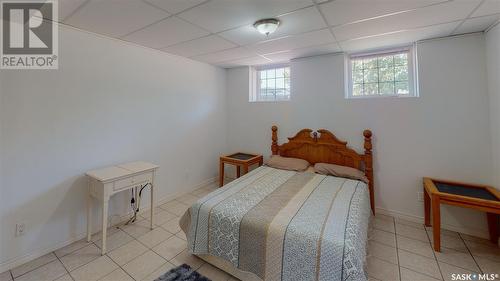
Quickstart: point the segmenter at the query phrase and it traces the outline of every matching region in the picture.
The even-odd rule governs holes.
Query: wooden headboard
[[[339,140],[334,134],[327,130],[323,129],[315,131],[308,129],[301,129],[294,137],[288,138],[288,142],[278,146],[277,126],[272,126],[272,142],[271,149],[273,155],[279,155],[285,157],[292,157],[306,160],[313,165],[317,163],[328,163],[351,167],[364,171],[365,174],[369,181],[368,186],[369,187],[371,210],[375,215],[374,196],[372,145],[371,138],[373,133],[369,130],[363,131],[364,141],[364,154],[360,154],[347,146],[347,142]]]

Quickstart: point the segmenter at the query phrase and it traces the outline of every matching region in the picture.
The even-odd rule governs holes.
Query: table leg
[[[220,161],[219,174],[219,187],[222,187],[223,186],[224,178],[224,162],[222,161]]]
[[[430,218],[431,214],[430,215],[431,207],[431,199],[429,195],[426,191],[425,186],[423,189],[424,202],[425,222],[425,226],[431,226],[430,222]]]
[[[263,158],[262,156],[259,160],[259,166],[262,166],[263,164]]]
[[[150,189],[151,189],[150,194],[150,229],[153,230],[154,220],[154,180],[151,182]],[[154,178],[154,174],[153,177]]]
[[[244,164],[243,167],[243,173],[246,174],[248,173],[249,168],[248,164]]]
[[[433,230],[433,234],[434,250],[438,252],[440,252],[440,200],[438,196],[432,196],[432,213],[433,221],[432,226]]]
[[[241,174],[241,167],[238,165],[236,165],[237,178],[239,178]]]
[[[107,227],[108,207],[108,200],[104,199],[103,201],[102,212],[102,231],[101,250],[101,255],[105,255],[106,253],[106,245],[107,231]]]
[[[91,219],[92,211],[92,197],[90,191],[90,180],[88,180],[88,186],[87,205],[87,242],[90,242],[91,240],[91,235],[92,229],[91,231],[92,221],[92,217]]]
[[[487,213],[487,218],[488,226],[489,230],[490,240],[492,243],[497,244],[498,242],[499,233],[498,232],[498,215],[493,213]]]

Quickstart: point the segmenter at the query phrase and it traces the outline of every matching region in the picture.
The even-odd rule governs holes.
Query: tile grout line
[[[139,243],[144,246],[150,251],[156,254],[161,258],[166,261],[166,262],[161,265],[157,268],[156,268],[150,273],[147,275],[151,274],[162,266],[166,263],[169,263],[169,260],[166,259],[158,253],[153,250],[153,247],[157,246],[158,245],[171,238],[173,235],[168,238],[154,246],[150,248],[150,247],[141,242],[138,238],[132,237],[135,240]],[[124,271],[134,280],[137,280],[131,276],[130,275],[124,268],[116,263],[112,258],[108,256],[108,257]],[[134,258],[128,262],[123,265],[125,265],[142,256],[148,252],[149,251],[145,251],[145,252]],[[160,227],[161,229],[161,225],[156,227]],[[142,234],[141,237],[143,236]]]
[[[476,260],[474,256],[470,250],[467,244],[460,233],[459,232],[459,236],[461,240],[464,244],[468,252],[474,261],[474,262],[479,269],[481,273],[484,273],[481,267]]]
[[[441,261],[436,258],[435,257],[436,263],[437,261],[439,265],[439,262],[459,268],[466,270],[472,271],[471,270],[471,269],[464,268],[464,267],[453,264],[449,263],[451,262]],[[430,257],[426,256],[413,252],[412,252],[408,250],[403,249],[399,249],[399,250],[412,254],[425,258],[429,259],[433,259]],[[454,250],[454,249],[443,247],[443,248],[447,249]],[[403,267],[409,269],[408,267],[402,266]],[[425,275],[430,276],[430,275],[422,273]],[[414,269],[410,269],[410,270],[415,271]],[[463,252],[458,251],[458,252],[463,253]]]
[[[61,260],[55,253],[55,252],[56,251],[52,252],[56,257],[57,259],[61,264],[69,276],[70,276],[71,280],[75,280],[74,279],[71,275],[69,271]],[[56,280],[58,279],[53,279]]]
[[[173,235],[163,241],[152,247],[150,247],[141,242],[139,239],[129,234],[125,231],[121,229],[119,230],[121,230],[131,237],[132,237],[133,240],[117,248],[116,249],[120,248],[133,241],[134,240],[145,247],[148,250],[141,254],[135,257],[131,260],[124,264],[125,265],[129,263],[150,251],[156,254],[162,258],[165,262],[157,268],[154,269],[150,274],[157,270],[158,269],[166,263],[169,263],[169,260],[166,259],[158,253],[153,250],[152,248],[158,245],[171,238]],[[110,253],[106,253],[105,256],[106,256],[121,269],[129,276],[134,280],[139,281],[132,277],[123,267],[118,264],[108,255]],[[157,225],[155,226],[163,229],[161,226]],[[147,234],[147,233],[144,234],[140,236],[141,237]],[[103,277],[103,278],[107,276],[112,273],[112,272],[107,275]],[[170,235],[171,233],[167,231]],[[147,232],[150,233],[151,231]],[[98,280],[102,280],[102,277],[101,279]]]
[[[144,246],[150,251],[154,253],[166,261],[162,265],[157,268],[154,269],[150,274],[157,270],[167,263],[168,263],[175,266],[171,261],[181,254],[184,250],[184,249],[180,252],[170,259],[166,259],[160,254],[154,250],[152,249],[155,247],[169,239],[173,237],[175,237],[181,239],[175,234],[179,233],[173,233],[160,225],[155,224],[155,226],[160,228],[165,231],[170,235],[168,238],[161,242],[151,247],[148,246],[141,242],[138,238],[132,236],[125,231],[124,232],[130,236],[139,243]],[[180,217],[179,216],[167,210],[162,208],[158,205],[157,207],[166,212],[170,214],[175,216],[175,217],[167,221],[168,222],[176,219]],[[169,202],[175,201],[184,205],[186,205],[175,198]],[[129,263],[132,261],[145,254],[147,251],[137,257],[136,257],[132,260],[127,263]],[[118,266],[128,274],[128,272],[122,267],[117,264]],[[114,260],[110,258],[115,264],[117,263]],[[141,237],[147,234],[147,233],[140,236]],[[143,217],[143,219],[147,220],[147,219]]]
[[[432,247],[432,243],[430,243],[430,239],[429,234],[426,230],[425,232],[428,239],[427,243],[428,242],[430,246],[434,256],[434,260],[437,262],[440,273],[444,281],[444,279],[439,264],[439,262],[445,263],[445,264],[449,265],[466,270],[471,270],[464,267],[449,263],[450,262],[439,261],[436,256]],[[431,258],[408,250],[396,248],[399,250],[416,255],[422,257],[429,259],[433,259]],[[423,241],[411,238],[403,235],[397,234],[397,230],[395,234],[396,238],[396,246],[398,245],[397,242],[397,237],[398,235],[405,238],[425,243]],[[431,277],[433,277],[425,273],[420,272],[413,269],[408,268],[404,266],[399,265],[399,266],[412,271],[415,272]],[[387,233],[392,233],[392,232],[376,228],[375,229],[386,232]],[[463,252],[456,250],[451,248],[443,247],[444,248],[452,250],[463,253]],[[390,246],[389,245],[382,243],[383,242],[374,241],[374,242],[388,246]],[[397,253],[398,257],[398,265],[399,263],[399,253]],[[409,226],[418,229],[420,229],[419,228],[411,226]],[[458,233],[460,237],[460,233],[456,232]],[[465,245],[465,240],[464,243]],[[480,269],[479,265],[478,266]]]
[[[428,276],[426,277],[432,278],[438,280],[440,279],[436,279],[435,276],[432,276],[426,273],[421,272],[416,270],[417,269],[412,269],[405,266],[400,266],[400,267],[413,272],[417,273],[421,275]],[[441,281],[443,280],[442,278]]]
[[[125,272],[132,280],[136,280],[136,279],[132,277],[129,273],[112,259],[108,254],[107,252],[105,255],[105,256],[109,258],[112,262],[118,266],[118,268]],[[104,278],[109,275],[113,273],[116,269],[112,271],[108,274],[97,280],[98,281],[102,280]]]
[[[396,223],[394,219],[393,217],[393,220],[394,234],[396,250],[397,262],[399,278],[399,280],[402,280],[401,273],[401,267],[399,259],[399,253],[397,233],[396,227]]]
[[[61,263],[66,272],[73,281],[74,279],[70,273],[98,259],[101,255],[90,261],[76,267],[70,272],[66,267],[62,261],[61,258],[72,254],[88,246],[93,245],[100,251],[101,248],[95,243],[102,240],[102,238],[95,241],[85,242],[82,246],[75,249],[71,251],[60,257],[55,252],[65,247],[62,247],[49,253],[54,255],[55,259],[48,262],[40,265],[16,277],[14,277],[12,270],[8,270],[10,277],[14,280],[31,272],[47,265],[57,260]],[[168,262],[171,261],[166,259],[165,258],[153,250],[148,246],[144,244],[136,238],[125,231],[121,227],[123,222],[120,222],[110,227],[113,227],[124,233],[128,236],[135,240],[145,247],[161,257],[163,259]],[[154,247],[175,236],[175,237],[185,241],[185,240],[175,235],[180,232],[173,233],[160,225],[154,225],[157,227],[159,227],[164,230],[171,235],[163,241],[155,245]],[[158,208],[176,217],[166,221],[168,222],[173,220],[179,218],[179,216],[167,210],[157,206]],[[180,201],[176,198],[168,202],[176,201],[176,202],[187,206],[186,204]],[[116,263],[107,253],[103,256],[106,256],[112,260],[116,265]],[[130,241],[116,248],[117,249],[126,245],[132,241]],[[172,259],[178,256],[182,251],[175,255]],[[148,220],[147,219],[141,216],[144,220]],[[125,271],[120,265],[119,267]],[[83,238],[83,240],[87,238]]]
[[[9,270],[12,277],[12,280],[14,280],[29,273],[42,267],[47,265],[56,260],[52,260],[48,262],[40,265],[24,273],[19,275],[14,278],[12,271],[13,270]],[[58,259],[57,254],[56,256],[55,251],[51,252],[48,254],[53,253],[57,260]],[[30,262],[28,262],[26,263],[19,266],[22,266],[26,264]],[[64,265],[63,266],[64,268]]]
[[[387,263],[391,265],[396,265],[391,262],[385,260],[381,258],[374,256],[373,256],[369,258],[374,259],[375,259],[385,263]],[[375,278],[376,280],[380,280],[379,279],[372,276],[367,272],[368,276],[372,278]]]
[[[159,227],[166,231],[170,234],[171,234],[168,238],[164,240],[159,243],[154,245],[155,246],[150,247],[142,242],[137,238],[133,238],[142,245],[146,247],[148,249],[159,255],[163,258],[160,254],[154,251],[153,248],[166,241],[176,235],[164,229],[160,226],[156,226]],[[143,235],[141,235],[141,237],[147,234],[147,233]],[[148,233],[150,233],[149,231]]]
[[[432,247],[432,243],[431,242],[429,233],[428,233],[426,229],[425,232],[428,239],[428,241],[431,247],[434,258],[438,267],[439,273],[440,271],[441,279],[444,280],[445,280],[442,272],[441,267],[439,263],[439,260],[438,260],[434,250]]]
[[[431,277],[433,277],[429,275],[400,265],[399,256],[399,250],[417,255],[422,257],[429,258],[428,256],[424,256],[404,249],[399,249],[398,240],[397,238],[398,234],[396,228],[397,221],[393,218],[394,232],[388,231],[374,227],[372,228],[378,231],[382,231],[385,233],[390,233],[395,236],[395,241],[397,257],[397,262],[399,273],[399,277],[401,280],[401,267],[402,267],[411,271],[425,275]],[[133,239],[133,240],[126,243],[115,249],[117,249],[126,245],[134,240],[138,241],[142,245],[153,252],[161,257],[166,263],[164,263],[159,267],[154,270],[157,270],[162,266],[163,266],[167,263],[174,265],[171,261],[180,255],[185,249],[180,252],[169,259],[165,258],[161,255],[148,246],[144,244],[137,238],[131,235],[119,227],[115,225],[115,227],[124,232]],[[444,279],[443,273],[440,267],[440,262],[437,258],[436,254],[432,248],[432,244],[430,239],[431,235],[427,229],[423,229],[426,233],[427,241],[430,245],[433,252],[434,259],[437,263],[441,276]],[[465,246],[469,254],[474,260],[481,273],[483,271],[475,259],[466,243],[464,238],[461,233],[456,232],[459,236],[460,240]],[[100,240],[96,241],[92,241],[77,249],[61,257],[61,258],[76,252],[92,244],[99,248],[96,242],[101,241]],[[55,251],[50,252],[55,255],[57,260],[61,263],[72,280],[74,280],[67,268],[62,263],[61,259],[55,253]],[[173,234],[168,230],[160,225],[156,225],[154,226],[159,227],[167,232],[172,235],[164,241],[157,244],[162,243],[173,236],[182,239],[176,235],[178,232]],[[107,258],[110,258],[120,269],[124,270],[127,275],[131,276],[123,267],[118,265],[108,254],[106,254]],[[18,278],[23,275],[51,263],[49,262],[25,273],[17,277]],[[471,270],[446,262],[442,262],[442,263],[464,269],[465,270]],[[176,216],[166,222],[171,221],[180,217],[172,213],[171,213],[164,209],[161,209],[171,214]],[[402,237],[421,242],[423,241],[416,239],[400,235]],[[74,269],[73,271],[84,266],[93,261],[97,259],[97,258],[89,262]],[[394,248],[395,247],[373,240],[374,242]],[[145,254],[142,254],[128,262],[128,263],[136,259]],[[389,262],[374,256],[372,257],[382,261]],[[9,272],[13,280],[14,280],[12,271],[10,269]],[[409,225],[405,225],[416,229],[420,228]],[[178,203],[185,204],[175,199],[173,201],[177,201]],[[443,247],[444,248],[452,250],[456,250],[451,248]],[[101,278],[101,279],[115,271],[116,269],[110,273]],[[140,236],[141,237],[147,234],[147,233]],[[155,271],[153,271],[148,274],[151,274]],[[199,268],[205,264],[203,263]],[[465,253],[461,251],[457,252]],[[228,280],[232,278],[230,276]]]
[[[389,231],[377,228],[374,228],[380,231],[382,231],[386,233],[389,233],[401,236],[402,237],[413,240],[425,243],[426,242],[428,241],[424,241],[417,239],[415,239],[415,238],[400,234],[396,233],[396,230],[394,233]],[[419,229],[420,228],[412,227],[415,229]],[[378,242],[386,245],[387,245],[387,244],[380,242]]]
[[[76,267],[70,272],[62,262],[61,260],[61,262],[63,266],[66,270],[72,279],[74,280],[71,275],[71,272],[83,267],[96,260],[100,257],[102,257],[103,255],[100,254],[101,248],[95,243],[102,240],[96,240],[98,241],[93,241],[87,242],[87,245],[83,247],[69,253],[63,256],[63,257],[67,256],[92,244],[92,245],[96,246],[96,247],[99,251],[98,256],[99,254],[99,256],[86,263],[83,264]],[[104,256],[106,256],[107,256],[107,252],[106,254]],[[60,258],[56,256],[58,259]]]
[[[95,241],[89,241],[91,242],[86,242],[86,245],[71,252],[61,257],[61,258],[72,254],[90,245],[92,245],[96,246],[97,249],[100,250],[99,246],[98,246],[93,242]],[[74,280],[70,273],[70,272],[62,262],[59,257],[55,254],[55,252],[54,250],[54,254],[56,257],[61,263],[72,279],[73,280]],[[72,271],[73,271],[81,267],[86,265],[91,262],[97,259],[98,257],[94,259],[73,269]],[[85,237],[84,239],[86,239]]]

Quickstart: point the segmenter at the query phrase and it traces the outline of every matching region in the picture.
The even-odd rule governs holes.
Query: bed
[[[368,182],[304,172],[289,171],[262,166],[220,188],[197,201],[181,218],[181,227],[186,234],[190,252],[242,280],[258,281],[263,280],[301,280],[366,280],[365,263],[368,227],[370,212],[374,213],[374,197],[371,131],[364,130],[364,153],[359,154],[329,131],[304,129],[300,131],[286,143],[278,145],[277,126],[272,126],[272,155],[304,159],[313,165],[317,163],[330,163],[363,170]]]

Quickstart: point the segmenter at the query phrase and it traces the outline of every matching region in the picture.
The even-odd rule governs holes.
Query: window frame
[[[283,63],[279,64],[274,64],[264,65],[253,67],[251,67],[250,74],[250,89],[249,102],[254,102],[252,103],[259,102],[287,102],[291,100],[291,87],[292,89],[291,80],[291,68],[289,63]],[[278,69],[281,68],[289,68],[290,78],[289,76],[290,82],[290,95],[288,99],[278,99],[268,100],[258,99],[260,96],[260,72],[265,70],[274,69]]]
[[[377,50],[373,51],[348,54],[345,57],[345,99],[388,98],[415,98],[419,97],[418,80],[418,65],[416,47],[414,43],[413,45],[394,48]],[[408,85],[409,93],[407,94],[364,95],[356,96],[353,95],[353,76],[352,78],[353,71],[352,66],[353,68],[352,59],[371,58],[397,54],[407,52],[408,54]]]

